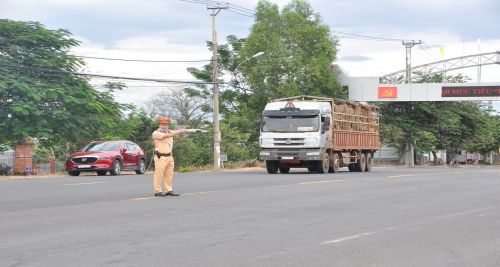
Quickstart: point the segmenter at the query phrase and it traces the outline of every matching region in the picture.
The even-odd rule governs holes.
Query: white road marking
[[[364,233],[348,236],[332,240],[325,241],[321,243],[322,245],[338,243],[349,240],[361,238],[362,237],[372,235],[377,233],[375,232],[366,232],[368,233]]]
[[[489,206],[491,207],[487,207],[479,209],[469,210],[467,211],[454,213],[446,215],[434,217],[437,219],[446,219],[459,216],[463,216],[469,214],[480,212],[487,210],[490,210],[494,208],[494,207]],[[484,217],[484,214],[483,215]]]
[[[336,182],[340,182],[344,180],[323,180],[325,181],[320,181],[304,182],[298,183],[298,185],[303,185],[316,184],[327,183]]]
[[[393,178],[406,177],[417,176],[414,174],[402,174],[404,175],[399,175],[387,176],[387,178]]]
[[[105,184],[110,182],[85,182],[87,183],[83,183],[69,184],[63,184],[66,186],[72,186],[85,185],[100,184]]]
[[[384,232],[397,230],[406,227],[412,227],[416,225],[435,223],[447,219],[455,217],[464,216],[469,214],[478,213],[488,210],[494,209],[496,207],[491,206],[487,207],[476,209],[460,212],[453,213],[441,216],[438,216],[428,220],[424,220],[419,222],[413,223],[404,224],[397,226],[392,226],[386,227],[377,231],[372,232],[368,232],[347,236],[331,240],[329,240],[319,243],[322,245],[326,245],[339,243],[350,240],[358,239],[367,236],[378,234]],[[482,218],[486,214],[479,214]]]

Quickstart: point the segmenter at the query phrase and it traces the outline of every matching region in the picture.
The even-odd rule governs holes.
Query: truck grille
[[[279,158],[288,157],[298,158],[299,154],[299,152],[297,151],[278,151],[277,155],[278,155]]]
[[[82,164],[87,164],[94,163],[99,159],[96,157],[77,157],[79,158],[74,158],[71,160],[75,163]]]
[[[304,145],[304,138],[274,138],[273,141],[275,146],[284,146],[289,145],[291,146]]]

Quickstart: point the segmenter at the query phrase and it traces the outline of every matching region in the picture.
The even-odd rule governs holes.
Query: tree
[[[401,156],[407,143],[413,144],[418,150],[432,152],[437,161],[435,153],[438,150],[458,151],[465,150],[480,152],[495,147],[495,136],[500,130],[495,122],[496,118],[491,116],[483,103],[470,101],[456,102],[441,102],[387,102],[380,105],[382,117],[381,122],[381,134],[384,141],[400,150]],[[460,74],[446,77],[440,74],[422,76],[414,82],[436,82],[465,83],[469,78]]]
[[[266,53],[265,57],[259,58],[257,64],[245,64],[240,67],[245,80],[254,93],[249,101],[250,109],[260,113],[266,103],[272,98],[305,94],[329,97],[346,98],[346,92],[337,82],[334,73],[331,68],[331,64],[335,60],[337,43],[330,35],[329,27],[323,24],[320,15],[313,11],[309,3],[303,0],[293,0],[280,11],[277,5],[265,0],[260,0],[256,9],[256,19],[250,34],[246,39],[239,55],[240,59],[245,59],[261,51]]]
[[[164,115],[177,120],[177,124],[184,125],[194,121],[202,121],[207,115],[206,109],[209,104],[208,98],[204,98],[190,94],[189,89],[182,90],[175,90],[165,93],[161,93],[151,98],[147,103],[147,105],[152,114],[157,115]]]
[[[114,100],[113,91],[120,89],[113,87],[103,91],[98,91],[91,87],[88,79],[74,73],[86,64],[82,60],[69,53],[70,49],[78,45],[78,41],[72,38],[70,32],[62,29],[56,30],[49,30],[39,23],[35,22],[23,22],[1,19],[0,24],[0,128],[7,129],[0,132],[0,142],[12,144],[19,142],[28,137],[42,138],[47,145],[62,144],[69,144],[74,148],[79,147],[84,143],[102,136],[110,129],[114,128],[127,106],[119,104]]]
[[[247,38],[241,38],[231,35],[226,38],[227,43],[218,46],[219,72],[219,80],[221,85],[220,101],[222,140],[221,148],[226,154],[234,153],[231,158],[241,158],[239,153],[245,154],[245,158],[256,158],[258,149],[256,125],[255,124],[265,105],[269,100],[278,97],[299,95],[304,94],[345,98],[347,93],[336,81],[335,75],[331,68],[331,64],[335,59],[337,42],[330,37],[329,27],[321,23],[320,15],[314,12],[309,4],[302,0],[293,0],[280,12],[278,6],[267,1],[259,1],[256,11],[256,19],[250,34]],[[201,69],[192,68],[188,69],[195,78],[208,82],[212,82],[212,64],[207,64]],[[191,94],[208,98],[212,98],[212,91],[205,85],[200,85],[192,88]],[[265,56],[253,59],[249,59],[258,52],[265,52]],[[212,44],[207,42],[208,49],[212,51]],[[229,81],[224,82],[223,77],[231,77]],[[246,63],[239,64],[248,59]]]

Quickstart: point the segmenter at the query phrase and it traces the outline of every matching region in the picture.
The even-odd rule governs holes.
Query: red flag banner
[[[378,87],[378,98],[397,98],[397,87],[395,86],[392,86],[388,87]]]

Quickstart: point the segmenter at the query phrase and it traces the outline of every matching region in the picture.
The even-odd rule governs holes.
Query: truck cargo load
[[[311,172],[325,173],[330,172],[338,172],[341,167],[348,167],[349,171],[356,172],[370,171],[373,165],[373,155],[380,148],[379,133],[379,117],[378,108],[374,106],[351,101],[337,99],[307,96],[294,97],[277,99],[267,104],[262,114],[259,143],[261,148],[260,159],[266,161],[267,173],[274,174],[278,172],[288,173],[291,168],[306,168]]]

